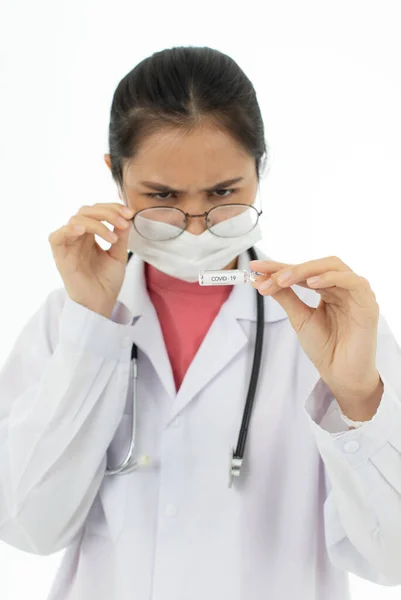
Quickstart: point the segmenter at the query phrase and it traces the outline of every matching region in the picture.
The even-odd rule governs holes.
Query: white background
[[[370,281],[382,311],[399,342],[401,338],[399,246],[400,237],[401,153],[400,2],[395,1],[344,0],[329,3],[321,0],[244,2],[152,2],[83,0],[55,1],[1,0],[0,29],[0,95],[1,319],[0,366],[4,362],[19,331],[53,288],[63,285],[52,258],[48,234],[63,225],[84,204],[119,201],[116,187],[103,160],[107,145],[109,111],[113,92],[121,78],[145,57],[158,50],[177,45],[211,46],[232,56],[249,77],[256,88],[272,153],[272,166],[268,177],[262,182],[264,250],[275,259],[297,263],[334,254]],[[38,558],[0,543],[0,597],[5,600],[45,600],[62,553]],[[353,600],[395,599],[401,597],[401,588],[381,587],[351,575]]]

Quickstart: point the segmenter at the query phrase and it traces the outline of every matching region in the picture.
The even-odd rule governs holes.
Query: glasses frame
[[[263,213],[262,209],[259,211],[255,206],[244,203],[228,203],[212,207],[211,209],[200,214],[190,214],[177,207],[165,206],[148,207],[138,211],[131,220],[138,234],[145,239],[151,239],[141,234],[141,233],[137,228],[135,222],[136,217],[142,212],[160,209],[165,209],[179,211],[184,215],[185,226],[178,235],[161,241],[167,241],[178,238],[187,229],[189,220],[191,218],[199,218],[203,217],[207,228],[211,234],[217,237],[227,239],[232,239],[241,236],[220,236],[211,231],[208,224],[208,217],[213,211],[226,206],[243,206],[255,210],[257,214],[257,218],[253,227],[247,233],[251,232],[257,225],[260,217]]]

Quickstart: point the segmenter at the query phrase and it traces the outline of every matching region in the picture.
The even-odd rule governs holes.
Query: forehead
[[[243,147],[226,132],[212,125],[202,125],[191,131],[186,131],[178,129],[166,129],[150,135],[143,141],[137,154],[126,167],[125,179],[128,186],[142,179],[153,180],[175,187],[189,186],[200,187],[221,180],[242,176],[250,180],[256,177],[254,158],[247,153]]]

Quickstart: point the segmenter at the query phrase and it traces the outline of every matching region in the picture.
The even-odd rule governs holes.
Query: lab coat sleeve
[[[67,547],[82,527],[101,484],[106,469],[106,452],[121,419],[126,401],[122,393],[122,381],[128,380],[130,356],[128,351],[130,323],[123,320],[119,302],[111,320],[73,301],[62,288],[50,293],[42,305],[23,327],[0,373],[0,539],[16,548],[36,554],[46,555]]]
[[[341,420],[338,404],[323,380],[319,379],[305,405],[309,423],[325,467],[326,484],[328,493],[324,506],[324,520],[326,543],[330,559],[335,566],[372,582],[383,585],[401,585],[401,351],[384,318],[381,314],[378,328],[377,367],[384,384],[384,391],[378,410],[371,420],[355,430],[348,430],[348,426]],[[330,407],[322,419],[319,415],[318,405]]]

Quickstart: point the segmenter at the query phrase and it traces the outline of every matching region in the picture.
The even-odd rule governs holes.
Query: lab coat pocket
[[[124,521],[127,497],[127,481],[130,474],[124,474],[122,475],[105,475],[98,493],[87,517],[86,528],[88,532],[103,536],[109,537],[115,542],[121,533]],[[132,426],[131,415],[124,414],[117,429],[113,439],[107,451],[107,459],[108,465],[112,468],[116,467],[125,459],[130,443]]]

